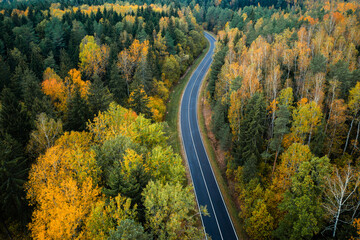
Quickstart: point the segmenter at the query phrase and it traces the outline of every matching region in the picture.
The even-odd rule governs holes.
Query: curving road
[[[202,61],[192,75],[183,94],[180,111],[180,124],[182,141],[185,153],[189,166],[198,206],[206,206],[211,217],[201,215],[201,219],[206,233],[210,236],[212,240],[238,240],[237,236],[220,191],[207,156],[199,129],[197,117],[197,104],[200,86],[212,62],[216,40],[209,34],[205,32],[205,36],[210,43],[210,47],[208,52]]]

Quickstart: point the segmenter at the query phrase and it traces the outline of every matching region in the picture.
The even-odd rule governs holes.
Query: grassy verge
[[[164,120],[168,123],[170,132],[174,139],[171,139],[171,143],[173,147],[175,152],[180,154],[181,152],[180,136],[178,130],[179,113],[180,105],[181,98],[186,85],[193,72],[197,67],[206,54],[209,48],[209,44],[207,41],[207,46],[200,55],[194,62],[190,68],[188,69],[186,73],[172,89],[170,94],[169,101],[167,104],[167,113]]]
[[[240,219],[238,215],[238,211],[234,202],[232,199],[228,186],[225,180],[225,172],[221,171],[216,160],[216,154],[214,149],[207,134],[207,130],[205,124],[205,119],[202,111],[204,106],[201,99],[205,98],[206,91],[205,88],[208,76],[207,75],[201,86],[198,104],[198,119],[200,131],[202,136],[203,140],[211,165],[224,200],[233,223],[239,239],[247,239],[245,232],[243,228],[243,223]]]

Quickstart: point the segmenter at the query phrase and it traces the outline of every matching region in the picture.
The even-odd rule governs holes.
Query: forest
[[[359,162],[360,158],[359,140],[360,126],[360,74],[359,63],[360,37],[360,4],[355,1],[306,1],[285,9],[250,6],[233,13],[232,18],[223,25],[211,26],[218,34],[218,43],[207,87],[207,97],[213,109],[211,127],[227,157],[226,177],[238,207],[239,216],[244,222],[244,229],[251,239],[348,239],[358,237],[360,226]]]
[[[176,138],[165,120],[168,102],[175,86],[207,45],[203,29],[217,34],[217,45],[205,92],[212,111],[211,128],[226,159],[224,174],[248,239],[358,239],[360,234],[360,143],[360,2],[333,0],[326,1],[304,0],[176,0],[138,0],[129,2],[97,0],[76,0],[16,1],[0,2],[0,239],[205,239],[199,215],[207,212],[206,208],[198,209],[183,160],[172,144]]]
[[[77,5],[48,2],[39,3],[23,2],[7,4],[3,2],[0,14],[0,157],[0,230],[2,239],[196,239],[204,237],[199,224],[199,211],[196,206],[193,192],[187,182],[182,158],[169,145],[170,134],[167,124],[163,122],[171,89],[207,45],[201,29],[189,9],[176,9],[170,6],[122,3],[105,3],[101,5]]]

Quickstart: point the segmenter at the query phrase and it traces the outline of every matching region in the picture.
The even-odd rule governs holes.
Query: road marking
[[[196,156],[200,169],[203,180],[205,184],[206,189],[210,202],[215,218],[219,231],[222,240],[223,238],[222,233],[218,220],[214,206],[209,192],[208,188],[203,172],[201,164],[199,159],[198,152],[195,145],[194,141],[193,134],[190,122],[190,101],[189,99],[188,108],[188,121],[190,133],[192,141]],[[208,61],[207,59],[200,71],[199,74],[195,80],[190,93],[190,100],[195,86],[203,69],[206,67],[209,61],[211,62],[211,58]],[[206,54],[206,56],[205,59],[207,56]]]
[[[207,66],[209,61],[212,62],[211,56],[208,60],[206,60],[211,54],[214,50],[214,46],[212,46],[209,38],[213,40],[217,41],[213,37],[207,33],[204,34],[210,37],[207,39],[210,43],[210,47],[208,52],[200,63],[200,64],[190,77],[190,81],[196,75],[195,73],[203,62],[204,64],[193,82],[193,85],[190,93],[190,97],[188,105],[188,121],[191,138],[192,142],[200,169],[202,176],[211,205],[219,231],[222,240],[223,238],[222,233],[217,217],[215,210],[208,188],[199,159],[198,152],[194,143],[193,133],[190,122],[190,102],[193,91],[196,84],[199,78],[201,73],[205,67],[210,67],[211,63]],[[230,222],[236,239],[238,239],[232,220],[230,216],[224,200],[218,184],[216,180],[214,172],[209,161],[209,158],[199,129],[198,129],[202,145],[205,152],[207,158],[207,162],[209,165],[215,181],[218,190]],[[183,98],[188,86],[192,82],[189,82],[186,87],[181,99],[180,116],[180,133],[181,137],[186,160],[190,168],[189,160],[187,154],[187,152],[185,148],[184,139],[182,135],[182,123],[181,118],[182,106]],[[203,217],[201,213],[201,219],[204,229],[206,239],[207,239]],[[197,127],[199,127],[198,120],[198,112],[196,107],[196,121]],[[195,191],[195,195],[197,204],[200,211],[200,206],[197,195]],[[190,170],[190,174],[194,188],[195,189],[194,180],[190,169]],[[199,97],[200,92],[198,89],[196,97],[196,104]]]
[[[185,153],[185,157],[189,167],[191,179],[193,184],[194,189],[194,193],[199,211],[200,213],[200,217],[202,224],[206,240],[207,238],[208,240],[207,234],[205,230],[205,227],[202,214],[201,213],[200,205],[198,199],[195,188],[194,180],[193,179],[193,175],[192,177],[189,161],[187,155],[186,149],[185,148],[184,139],[182,135],[181,116],[182,115],[181,112],[182,107],[183,97],[188,85],[189,85],[190,81],[195,73],[197,68],[196,68],[192,74],[191,75],[189,81],[186,86],[181,98],[180,111],[179,110],[180,120],[180,134],[182,142],[182,148],[183,148]],[[208,52],[200,63],[198,67],[199,67],[210,51],[211,46],[211,42],[210,45]]]
[[[211,166],[210,161],[209,164],[213,175],[219,192],[223,203],[226,210],[227,214],[229,218],[234,232],[237,240],[238,240],[237,234],[235,229],[231,218],[224,200],[216,179],[215,175]],[[204,145],[204,150],[206,154],[207,159],[209,162],[209,158],[203,141],[202,135],[199,128],[200,135],[199,133],[200,137],[203,147]],[[198,112],[196,108],[196,116],[197,126],[199,126],[198,119]],[[198,98],[201,91],[198,91],[197,94],[196,100],[200,99]],[[213,36],[209,35],[211,34],[205,33],[209,36],[214,40],[216,41],[216,40]],[[210,48],[209,51],[210,53]]]

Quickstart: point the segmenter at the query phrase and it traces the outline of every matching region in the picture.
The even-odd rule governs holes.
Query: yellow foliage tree
[[[166,110],[166,107],[164,101],[160,98],[156,96],[152,97],[149,97],[148,108],[149,106],[151,113],[152,111],[152,116],[155,121],[159,122],[163,121]]]
[[[109,47],[105,45],[101,45],[96,42],[94,36],[86,35],[82,40],[80,44],[80,51],[79,55],[80,65],[79,65],[82,72],[88,77],[92,77],[96,75],[101,77],[105,72],[106,67],[108,63],[108,60],[110,52]]]
[[[85,132],[81,133],[73,132],[67,133],[58,140],[55,145],[47,150],[45,154],[40,156],[37,161],[31,168],[29,175],[29,180],[26,186],[27,192],[27,197],[30,201],[30,204],[35,206],[32,219],[34,220],[28,225],[31,231],[31,236],[35,239],[63,239],[80,238],[84,226],[84,222],[91,210],[93,205],[97,200],[101,190],[97,186],[100,172],[96,163],[94,151],[90,149],[91,134]]]
[[[308,143],[310,143],[311,137],[313,132],[315,131],[316,127],[320,122],[323,114],[322,113],[320,107],[315,103],[317,102],[312,101],[309,103],[307,103],[307,99],[303,99],[301,100],[300,100],[298,108],[294,110],[293,115],[293,124],[291,130],[293,135],[298,137],[304,141],[307,134],[309,135],[308,138]]]

